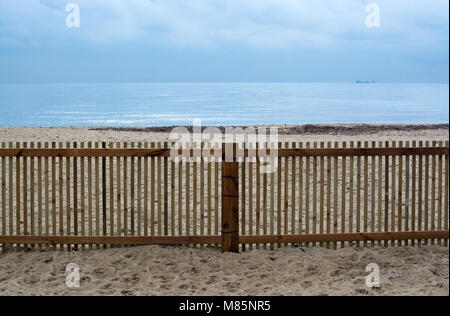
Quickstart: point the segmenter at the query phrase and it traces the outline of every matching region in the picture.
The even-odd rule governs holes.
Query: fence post
[[[222,146],[222,252],[232,252],[239,253],[239,172],[238,174],[239,166],[236,156],[236,144],[232,144],[233,148],[233,158],[231,162],[225,160],[225,145]]]

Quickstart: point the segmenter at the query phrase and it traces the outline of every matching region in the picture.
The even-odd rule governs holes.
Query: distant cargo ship
[[[370,83],[375,83],[375,81],[365,81],[357,80],[356,83],[367,83],[365,84]]]

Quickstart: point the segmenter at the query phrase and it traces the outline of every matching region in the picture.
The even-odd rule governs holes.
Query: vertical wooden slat
[[[142,235],[142,162],[143,158],[138,156],[137,161],[137,213],[137,235],[140,236]],[[138,142],[138,148],[142,148],[142,142]]]
[[[424,230],[430,230],[429,215],[429,188],[430,160],[430,156],[426,154],[425,159],[425,174],[424,195]],[[429,148],[430,145],[429,141],[426,141],[425,146]],[[429,240],[425,240],[425,244],[428,245]]]
[[[107,235],[107,182],[106,165],[106,161],[107,163],[106,157],[102,157],[102,210],[102,235],[105,236]],[[106,149],[106,142],[102,142],[102,148]],[[104,249],[108,247],[105,243],[103,246]]]
[[[59,168],[58,167],[59,189],[58,187],[59,194],[59,235],[63,237],[64,233],[64,160],[63,156],[58,158]],[[42,220],[40,215],[39,217],[41,222],[40,223],[39,234],[43,233],[42,232]],[[59,142],[58,146],[61,150],[64,146],[63,142]],[[65,245],[61,244],[60,246],[60,251],[64,251]],[[40,156],[38,162],[40,168],[41,166],[41,159]],[[40,188],[40,194],[39,192],[40,199],[42,194],[42,188]],[[42,144],[38,143],[38,148],[40,148]],[[42,201],[38,203],[41,205]],[[41,174],[40,170],[38,174]],[[38,181],[41,183],[41,180]]]
[[[45,156],[44,161],[44,185],[45,193],[44,191],[45,203],[44,207],[45,213],[45,233],[48,237],[50,234],[50,201],[49,186],[49,158]],[[44,146],[46,149],[49,148],[49,143],[45,141]],[[50,246],[46,245],[46,249],[48,250]]]
[[[148,203],[149,199],[147,198],[149,197],[148,184],[149,179],[148,174],[149,173],[148,166],[148,157],[145,157],[144,160],[144,219],[143,217],[144,235],[148,237],[148,218],[149,212]],[[144,148],[148,148],[148,142],[144,142]]]
[[[432,155],[432,159],[431,188],[431,203],[430,218],[431,228],[430,226],[431,231],[435,231],[436,229],[436,155]],[[431,239],[431,245],[435,245],[435,239]],[[434,141],[433,140],[432,145],[434,147],[436,146],[436,142]]]
[[[94,160],[95,168],[95,200],[95,235],[98,236],[100,235],[100,165],[100,161],[98,157],[95,157],[95,162]],[[94,145],[97,150],[99,147],[99,143],[97,142],[96,141]],[[100,249],[99,245],[97,245],[97,249]]]
[[[342,164],[341,195],[341,231],[343,234],[346,230],[345,229],[346,207],[346,161],[347,161],[346,157],[342,157]],[[345,242],[341,242],[341,248],[345,248]],[[342,145],[343,148],[346,148],[346,142],[343,142]]]
[[[35,157],[31,157],[30,160],[30,215],[30,228],[29,232],[31,235],[35,235]],[[56,199],[54,186],[55,180],[54,180],[52,181],[53,187],[52,193],[53,191],[52,203],[54,204]],[[30,142],[30,148],[34,149],[34,142]],[[32,249],[34,249],[35,245],[33,245],[35,244],[31,245]],[[55,172],[53,170],[53,180]],[[53,158],[53,162],[54,160],[56,158]],[[2,179],[4,178],[3,176]]]
[[[418,179],[418,224],[417,222],[418,227],[418,231],[421,231],[423,228],[423,197],[423,156],[419,154],[418,161],[419,159],[418,166],[418,174],[419,172]],[[423,141],[419,141],[419,147],[423,147]],[[418,244],[421,245],[423,241],[419,240],[418,239]]]
[[[260,160],[259,155],[256,159],[256,207],[255,211],[256,221],[256,235],[258,235],[261,233],[260,229],[260,225],[261,219],[260,221],[261,213],[261,185],[260,164]],[[258,152],[259,148],[259,143],[257,143],[256,145],[256,149]],[[256,249],[259,249],[260,245],[256,243]]]
[[[288,201],[289,197],[289,193],[288,184],[289,180],[288,176],[289,172],[289,157],[285,157],[284,160],[284,207],[283,211],[284,217],[284,234],[286,235],[288,234],[289,220],[288,222],[289,215],[289,211],[288,213],[289,208]],[[287,141],[285,144],[285,148],[289,148],[289,144]],[[287,246],[286,242],[284,246]]]
[[[363,232],[368,232],[368,195],[369,191],[368,182],[369,184],[368,177],[368,158],[366,155],[364,158],[364,209],[363,228]],[[368,149],[368,143],[366,140],[364,143],[364,147]],[[367,241],[365,241],[363,246],[367,246]]]
[[[16,157],[16,178],[15,187],[16,185],[15,191],[16,203],[15,208],[16,222],[15,231],[16,235],[20,235],[21,217],[21,194],[20,190],[21,186],[21,182],[20,177],[21,173],[20,171],[21,159],[20,157]],[[16,250],[20,252],[20,246],[22,245],[17,244],[16,246]],[[16,148],[20,148],[21,146],[19,142],[16,143]]]
[[[375,160],[376,160],[375,156],[371,156],[371,165],[370,163],[371,170],[371,196],[370,200],[371,224],[371,232],[375,232],[376,230],[376,211],[375,206],[376,198],[375,193],[376,195],[376,187],[375,183],[376,171],[376,164]],[[376,147],[376,144],[373,140],[372,144],[372,148]],[[371,245],[374,246],[376,242],[372,241]]]
[[[361,205],[361,176],[362,178],[361,171],[361,158],[359,155],[357,158],[357,175],[356,179],[357,183],[356,188],[357,186],[356,207],[356,212],[357,210],[356,219],[356,232],[360,233],[362,231],[361,226],[361,214],[362,210]],[[361,143],[359,140],[357,143],[357,147],[361,149]],[[360,243],[358,240],[356,244],[359,248]]]
[[[115,206],[114,177],[114,157],[110,157],[109,160],[109,208],[110,206],[109,213],[109,235],[114,237],[115,233]],[[109,144],[109,148],[112,149],[114,148],[114,144],[115,143],[111,142]]]
[[[254,222],[253,215],[253,191],[254,193],[253,186],[253,178],[254,158],[249,158],[248,181],[248,193],[249,201],[248,205],[249,215],[249,235],[253,235],[253,220]],[[249,149],[253,149],[253,144],[249,142]],[[249,244],[249,249],[252,250],[253,248],[253,244]]]
[[[326,196],[327,202],[327,206],[326,213],[327,211],[326,227],[327,225],[326,231],[327,233],[331,233],[331,193],[332,189],[331,174],[331,160],[332,160],[331,156],[328,156],[327,159],[327,198]],[[331,141],[327,142],[327,148],[331,148]],[[330,244],[331,243],[327,242],[326,246],[329,250],[330,246]]]
[[[65,177],[66,189],[66,233],[67,237],[72,235],[71,214],[71,207],[70,209],[71,203],[71,159],[70,157],[66,157],[66,173]],[[71,245],[67,245],[67,251],[71,251],[72,250],[72,246]],[[69,142],[66,142],[66,148],[70,148],[71,146]],[[46,166],[46,175],[48,170],[47,165],[47,161],[45,162]],[[47,218],[46,220],[46,230],[48,227]],[[47,209],[46,211],[46,218],[47,216]],[[46,187],[46,192],[47,190],[47,185]],[[46,196],[46,200],[47,202],[47,198]]]
[[[89,236],[93,236],[93,187],[92,174],[93,174],[92,163],[93,159],[90,157],[88,159],[88,168],[87,172],[88,178],[88,234]],[[92,148],[92,142],[88,142],[88,148]],[[89,245],[89,249],[91,249],[94,247],[91,245]],[[60,171],[60,173],[62,169],[61,167]]]
[[[292,157],[291,160],[291,228],[290,232],[291,234],[295,234],[296,230],[296,157]],[[297,147],[295,142],[292,142],[291,146],[294,150]]]
[[[313,157],[313,203],[312,220],[313,222],[312,233],[315,234],[317,233],[317,182],[317,172],[318,174],[317,165],[317,157]],[[316,141],[313,144],[313,148],[316,149],[318,145]],[[317,243],[313,243],[314,246]]]
[[[23,205],[23,235],[28,235],[28,159],[27,157],[23,157],[22,162],[23,166],[22,170],[23,172],[22,178],[23,177],[22,181],[23,185],[23,195],[22,199]],[[25,141],[23,144],[23,148],[27,148],[27,144]],[[24,244],[23,249],[27,251],[27,244]]]
[[[186,235],[190,235],[190,216],[191,212],[190,203],[190,196],[191,192],[190,185],[190,159],[188,158],[186,160],[185,166],[185,171],[186,175],[185,178],[186,189],[185,200],[186,211],[185,221],[185,231]]]
[[[306,165],[305,172],[306,172],[305,176],[305,234],[309,234],[310,232],[310,157],[306,157],[306,162],[305,160]],[[306,148],[308,149],[310,148],[310,144],[308,141],[306,144]],[[306,243],[306,246],[309,247],[310,243]]]
[[[353,232],[354,212],[355,214],[354,205],[354,157],[352,156],[348,159],[350,160],[349,169],[349,213],[348,217],[349,219],[348,223],[349,229],[348,231],[351,233]],[[350,148],[354,148],[354,142],[350,140]]]
[[[241,211],[240,209],[241,217],[241,234],[244,235],[246,234],[246,219],[247,221],[246,214],[246,184],[245,186],[246,180],[246,159],[244,155],[240,164],[241,166],[241,179],[240,183],[241,193]],[[246,251],[246,245],[242,243],[242,251]],[[245,144],[246,143],[242,144],[242,148],[245,149]]]
[[[377,178],[378,184],[378,200],[377,204],[378,208],[378,215],[377,230],[378,232],[382,232],[382,216],[383,218],[382,211],[383,200],[382,185],[383,184],[382,177],[382,163],[383,157],[378,155],[377,159],[378,163],[378,169],[377,167],[378,175],[378,180]],[[382,141],[378,141],[378,147],[382,149],[383,145]],[[382,245],[382,240],[378,241],[378,246],[381,247]]]
[[[117,199],[116,203],[117,207],[117,228],[116,226],[117,235],[120,236],[122,235],[122,197],[123,199],[122,190],[122,184],[121,186],[122,181],[121,177],[122,171],[121,165],[123,160],[119,157],[117,157],[116,164],[116,177],[117,195]],[[115,144],[117,149],[121,147],[121,143],[119,142]]]
[[[396,224],[395,218],[396,210],[396,174],[397,158],[394,154],[394,156],[392,156],[392,164],[391,168],[392,172],[391,182],[392,180],[391,187],[391,223],[390,228],[393,232],[395,230]],[[396,142],[392,140],[392,147],[396,147]],[[395,240],[391,240],[391,245],[394,246],[396,242]]]
[[[156,204],[155,197],[155,183],[156,185],[155,176],[155,157],[151,157],[151,197],[151,202],[150,200],[151,208],[151,235],[154,236],[156,232],[155,227],[155,218],[156,214],[155,209],[155,202]],[[155,143],[151,141],[151,148],[155,148]],[[189,190],[187,188],[186,192],[187,196],[189,194]]]
[[[334,172],[333,177],[334,175],[333,195],[334,200],[333,203],[334,208],[333,211],[333,233],[337,233],[338,229],[338,194],[339,196],[338,187],[338,178],[339,162],[339,158],[336,156],[334,156]],[[335,141],[334,145],[335,149],[339,147],[339,143]],[[337,242],[335,242],[334,245],[334,249],[337,249]]]
[[[201,153],[200,162],[200,235],[204,235],[205,219],[204,221],[205,213],[205,181],[204,176],[205,172],[204,159],[202,154]],[[202,142],[201,147],[203,151],[204,146]]]
[[[277,220],[276,218],[277,224],[277,234],[281,236],[282,222],[282,167],[283,169],[282,161],[281,157],[278,157],[277,179]],[[282,146],[283,146],[281,142],[278,143],[278,148],[282,148]],[[282,244],[277,244],[277,247],[280,248]],[[273,234],[272,231],[271,229],[271,234]],[[271,221],[272,223],[272,219],[271,217]],[[274,188],[274,186],[271,187]]]
[[[405,186],[404,190],[405,194],[405,199],[404,228],[405,231],[409,231],[409,221],[410,213],[409,207],[410,201],[410,156],[406,154],[405,161]],[[406,147],[410,147],[410,145],[409,141],[405,142]],[[404,242],[407,247],[409,243],[406,239]]]
[[[2,206],[1,204],[2,212],[2,219],[1,223],[2,225],[1,232],[4,237],[7,233],[7,229],[6,231],[7,226],[6,199],[6,158],[2,156],[1,160],[2,166],[1,172],[2,176],[2,180],[1,184],[2,188]],[[7,248],[6,244],[3,244],[2,250],[4,253],[7,249]],[[6,149],[6,143],[2,141],[2,149]]]
[[[171,216],[171,235],[174,236],[175,234],[176,228],[175,218],[176,219],[175,213],[176,215],[175,197],[177,193],[176,190],[176,182],[175,165],[175,161],[172,159],[170,159],[170,169],[171,179],[170,183],[171,187],[171,204],[170,208]],[[211,235],[210,232],[209,235]]]
[[[81,188],[80,195],[81,203],[80,207],[81,207],[80,211],[81,223],[81,234],[82,236],[86,236],[86,225],[85,221],[86,217],[86,209],[85,198],[86,200],[85,191],[85,158],[81,156],[80,161],[80,182]],[[85,146],[84,142],[80,142],[80,147],[84,150]],[[82,245],[82,250],[84,250],[86,245]]]
[[[224,161],[222,165],[222,252],[239,252],[239,164],[237,161],[229,162]]]
[[[73,205],[74,217],[73,221],[74,225],[74,236],[78,236],[78,158],[74,156],[73,161]],[[74,245],[74,250],[78,252],[78,245]],[[77,148],[77,144],[75,141],[73,144],[73,148]]]
[[[385,199],[384,197],[385,206],[384,227],[384,231],[387,232],[389,231],[389,166],[389,160],[390,160],[389,156],[384,156],[385,165],[384,169],[385,173],[385,182],[384,186],[385,192]],[[389,143],[387,140],[385,143],[385,147],[389,147]],[[386,248],[388,245],[388,241],[383,242]]]
[[[397,208],[398,209],[397,214],[397,231],[402,231],[402,227],[403,207],[403,156],[399,155],[398,172],[398,191],[397,195],[398,199]],[[403,147],[403,142],[399,140],[399,144],[398,147]],[[398,245],[400,246],[402,245],[402,241],[398,241]]]
[[[324,228],[325,220],[324,222],[325,202],[325,195],[324,197],[325,190],[325,186],[324,181],[325,183],[324,166],[324,157],[320,157],[320,222],[319,220],[320,225],[319,229],[319,233],[323,234],[324,232]],[[324,142],[320,142],[320,148],[324,149]],[[323,243],[320,243],[320,246],[323,247]]]
[[[163,218],[162,217],[161,188],[161,184],[162,180],[161,176],[162,168],[162,158],[158,156],[157,161],[157,206],[157,210],[158,214],[157,215],[158,235],[162,235],[163,231],[161,230],[163,229],[162,222]],[[157,148],[162,148],[161,146],[161,142],[157,142]]]
[[[164,212],[164,235],[168,236],[168,224],[169,220],[168,211],[168,183],[169,179],[168,174],[168,157],[163,157],[164,163]],[[164,141],[164,148],[168,148],[168,143]]]
[[[52,235],[56,236],[57,234],[57,203],[56,198],[57,200],[56,191],[56,157],[52,157],[51,161],[52,161],[51,169],[52,175],[51,185],[52,189],[52,195],[51,199],[52,209]],[[55,149],[56,147],[56,142],[52,142],[52,148]],[[55,245],[54,245],[52,250],[56,250],[57,246]]]
[[[449,229],[448,225],[449,219],[448,215],[449,216],[448,212],[449,208],[449,156],[445,154],[444,164],[445,162],[444,175],[445,178],[444,183],[445,188],[444,193],[444,230],[448,230]],[[445,247],[448,247],[448,238],[447,240],[446,238],[444,243]],[[445,145],[448,149],[449,146],[449,142],[447,141],[446,140]]]
[[[268,183],[267,171],[264,173],[263,174],[263,234],[266,235],[267,235],[268,231],[267,230],[267,221],[268,217],[267,212],[267,200],[268,196],[267,192],[268,188],[267,189]],[[264,249],[268,248],[267,247],[266,243],[265,245],[264,243]],[[265,143],[265,148],[267,148],[267,143]]]
[[[275,172],[270,173],[270,233],[272,236],[275,232]],[[278,167],[279,169],[281,164],[281,162],[280,164],[281,159],[278,159]],[[270,249],[273,250],[274,248],[274,244],[270,244]],[[278,144],[272,144],[271,145],[275,146]]]
[[[444,179],[442,178],[443,174],[443,169],[442,164],[443,160],[442,159],[442,155],[438,155],[438,176],[437,180],[438,184],[438,200],[437,198],[438,204],[438,215],[437,228],[438,230],[442,230],[442,202],[443,204],[442,197],[442,193],[443,183]],[[438,146],[442,147],[444,142],[440,141],[439,140]],[[442,240],[438,239],[438,245],[442,245]]]
[[[10,235],[14,235],[14,223],[13,225],[14,217],[14,192],[13,171],[13,158],[9,156],[8,163],[8,191],[9,195],[8,198],[9,214],[8,219],[9,229],[9,233]],[[9,148],[13,148],[14,146],[12,142],[9,142],[8,145]]]
[[[298,202],[299,206],[298,225],[298,234],[303,234],[303,222],[304,224],[303,217],[303,213],[304,215],[303,208],[303,201],[304,203],[303,196],[303,174],[304,176],[303,167],[303,157],[299,157],[299,193]],[[303,142],[299,142],[299,149],[303,148]]]
[[[198,157],[194,157],[193,166],[193,234],[194,236],[198,235],[198,210],[197,206],[198,200],[198,194],[197,190],[198,186]]]
[[[413,232],[416,231],[416,183],[417,173],[416,169],[417,167],[416,162],[417,164],[417,159],[416,155],[411,156],[412,161],[412,165],[411,170],[412,168],[411,181],[411,229]],[[416,147],[418,142],[414,141],[412,143],[412,147]],[[415,242],[414,238],[411,242],[411,245],[414,246]]]
[[[178,209],[178,235],[183,235],[182,218],[182,211],[183,191],[183,166],[182,159],[178,158]],[[188,194],[187,190],[185,194]]]
[[[215,229],[214,230],[214,234],[217,235],[219,234],[219,161],[216,160],[214,163],[215,170],[214,171],[214,178],[215,176],[214,183],[214,189],[215,201],[214,205],[215,221],[214,225]]]
[[[130,232],[133,237],[135,234],[135,158],[131,156],[130,161],[130,224]],[[131,141],[131,149],[135,148],[135,143]]]

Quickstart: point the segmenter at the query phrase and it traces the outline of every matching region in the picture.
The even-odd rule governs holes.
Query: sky
[[[0,83],[127,82],[353,82],[357,80],[373,80],[379,82],[449,82],[449,0],[383,0],[375,1],[353,0],[68,0],[0,0]],[[72,2],[79,6],[80,27],[67,27],[66,5]],[[379,8],[379,27],[367,27],[366,18],[374,11],[366,12],[366,5],[374,2]]]

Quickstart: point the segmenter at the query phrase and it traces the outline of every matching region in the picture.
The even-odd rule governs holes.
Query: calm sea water
[[[0,126],[28,126],[35,127],[58,126],[145,126],[190,125],[194,118],[201,118],[203,125],[303,124],[336,123],[449,123],[449,84],[397,84],[307,83],[109,83],[107,84],[50,84],[0,85]]]

